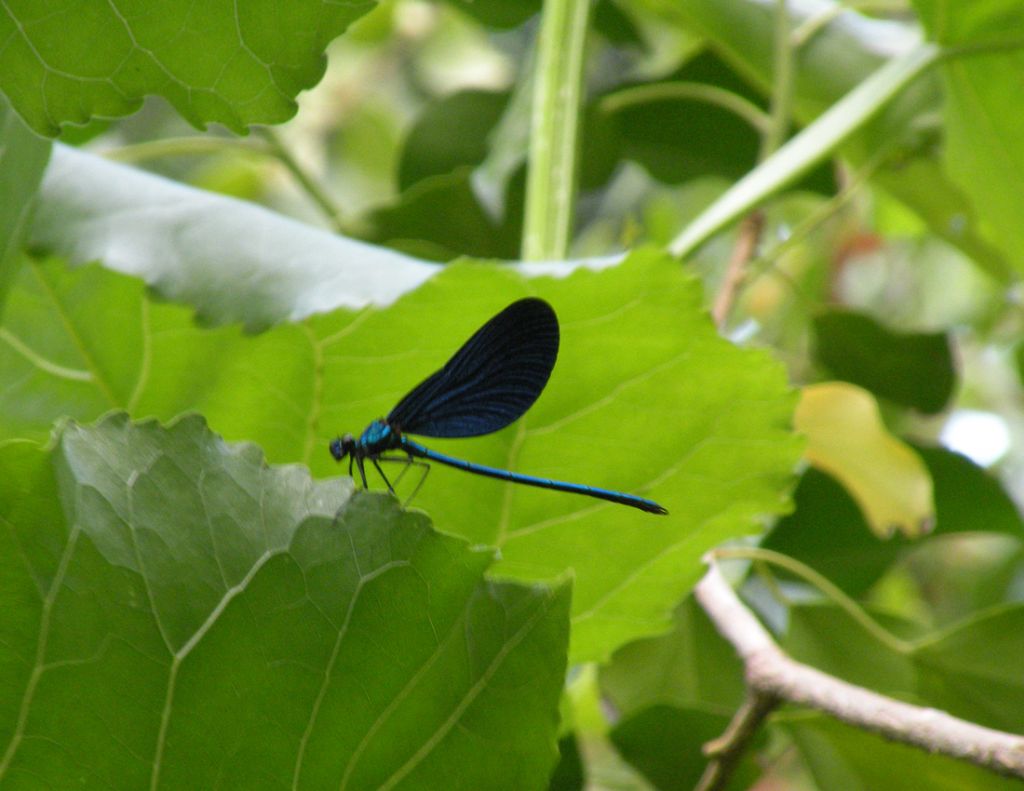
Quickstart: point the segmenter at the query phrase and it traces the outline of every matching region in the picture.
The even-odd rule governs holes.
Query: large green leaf
[[[326,0],[297,0],[285,4],[262,0],[241,5],[220,0],[198,4],[181,0],[153,5],[118,5],[96,0],[56,6],[24,0],[6,3],[0,22],[0,88],[29,125],[42,134],[56,135],[64,124],[84,124],[96,116],[117,117],[136,111],[147,93],[165,96],[188,121],[199,127],[215,121],[241,133],[252,123],[278,123],[294,115],[296,94],[320,81],[326,66],[323,48],[353,22],[376,5],[370,0],[337,3]]]
[[[268,468],[254,445],[228,446],[192,416],[166,429],[152,422],[136,425],[117,414],[92,427],[69,425],[50,454],[23,442],[0,448],[0,600],[0,744],[0,779],[20,787],[195,788],[380,788],[542,788],[555,759],[558,703],[565,666],[569,589],[487,582],[482,578],[493,554],[433,532],[424,516],[402,511],[381,495],[355,495],[346,483],[314,481],[299,467]]]
[[[519,272],[496,266],[452,266],[387,310],[326,314],[251,337],[234,328],[197,331],[184,308],[144,301],[140,283],[92,267],[67,273],[57,265],[36,266],[26,271],[12,299],[0,352],[0,381],[13,383],[0,393],[0,434],[41,438],[60,414],[87,420],[113,407],[166,419],[196,409],[226,438],[257,441],[272,462],[303,462],[320,475],[337,473],[326,444],[341,431],[356,432],[386,413],[408,389],[442,364],[483,321],[517,298],[531,293],[550,300],[562,320],[561,357],[545,393],[522,421],[487,438],[431,443],[437,450],[493,466],[649,495],[669,507],[667,519],[590,499],[497,482],[436,466],[415,500],[445,529],[503,550],[496,572],[523,579],[550,579],[572,568],[576,572],[574,659],[602,657],[627,640],[665,628],[675,604],[701,573],[700,554],[727,538],[757,531],[765,518],[786,509],[790,472],[801,447],[788,428],[794,401],[780,365],[762,351],[742,350],[720,338],[703,310],[701,285],[663,254],[647,251],[603,272],[579,271],[567,277],[525,279]]]

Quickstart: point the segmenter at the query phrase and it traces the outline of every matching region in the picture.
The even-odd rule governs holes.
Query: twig
[[[726,786],[748,745],[753,739],[761,723],[781,702],[778,698],[750,690],[743,704],[731,721],[725,733],[720,737],[705,744],[703,750],[705,755],[711,759],[697,786],[695,791],[718,791]]]
[[[739,287],[745,276],[746,265],[754,256],[764,225],[764,217],[763,212],[756,210],[744,218],[740,226],[736,243],[729,261],[723,281],[716,295],[712,310],[712,317],[717,327],[723,328]]]
[[[784,654],[758,620],[741,602],[720,571],[712,555],[705,557],[710,568],[695,589],[695,596],[720,633],[733,645],[744,664],[746,681],[752,694],[799,704],[821,711],[847,723],[881,735],[889,739],[960,759],[1004,775],[1024,778],[1024,737],[995,730],[962,720],[939,710],[912,705],[848,683],[796,661]],[[722,748],[740,751],[731,743]],[[717,760],[724,760],[724,751]]]
[[[271,158],[283,165],[322,212],[335,230],[339,233],[345,231],[341,211],[327,193],[293,156],[274,131],[267,127],[256,127],[262,139],[239,139],[216,136],[198,136],[169,138],[122,146],[103,153],[105,157],[115,161],[136,162],[171,156],[192,156],[219,152],[232,149],[259,156]]]
[[[794,48],[790,39],[790,18],[786,0],[776,0],[775,9],[770,117],[771,122],[768,134],[762,137],[759,159],[763,161],[776,152],[785,141],[789,130],[794,86]]]
[[[344,223],[341,210],[313,176],[308,173],[284,144],[274,130],[268,127],[256,127],[258,131],[266,142],[272,155],[285,167],[325,216],[335,230],[340,233],[344,231]]]

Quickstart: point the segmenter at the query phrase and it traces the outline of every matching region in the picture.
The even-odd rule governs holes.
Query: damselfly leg
[[[395,479],[394,484],[397,486],[410,467],[415,466],[423,469],[423,474],[411,493],[403,502],[403,507],[407,506],[413,500],[423,484],[430,470],[430,465],[426,462],[415,458],[410,455],[407,457],[395,457],[383,456],[379,457],[379,461],[394,463],[399,463],[404,465],[402,470]]]

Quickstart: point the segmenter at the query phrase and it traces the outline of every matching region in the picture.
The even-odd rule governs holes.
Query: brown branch
[[[847,723],[881,735],[889,739],[970,762],[1003,775],[1024,778],[1024,737],[995,730],[956,718],[942,711],[908,704],[848,683],[792,659],[781,651],[765,628],[740,600],[721,573],[713,558],[708,557],[709,570],[695,588],[696,597],[718,630],[734,647],[744,663],[746,680],[752,694],[800,704],[821,711]],[[731,743],[722,749],[736,749]]]
[[[712,317],[717,327],[721,329],[724,325],[740,285],[745,277],[745,269],[757,248],[764,225],[764,215],[760,210],[756,210],[744,218],[739,227],[738,236],[721,285],[716,295],[712,309]]]

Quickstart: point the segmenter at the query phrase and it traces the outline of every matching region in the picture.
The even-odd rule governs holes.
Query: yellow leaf
[[[929,472],[920,458],[911,448],[888,432],[881,419],[876,401],[868,391],[848,383],[830,382],[804,387],[795,415],[795,428],[807,436],[806,458],[812,464],[837,479],[858,503],[873,532],[882,537],[889,537],[895,529],[912,538],[930,530],[934,523],[934,510],[932,482]]]

